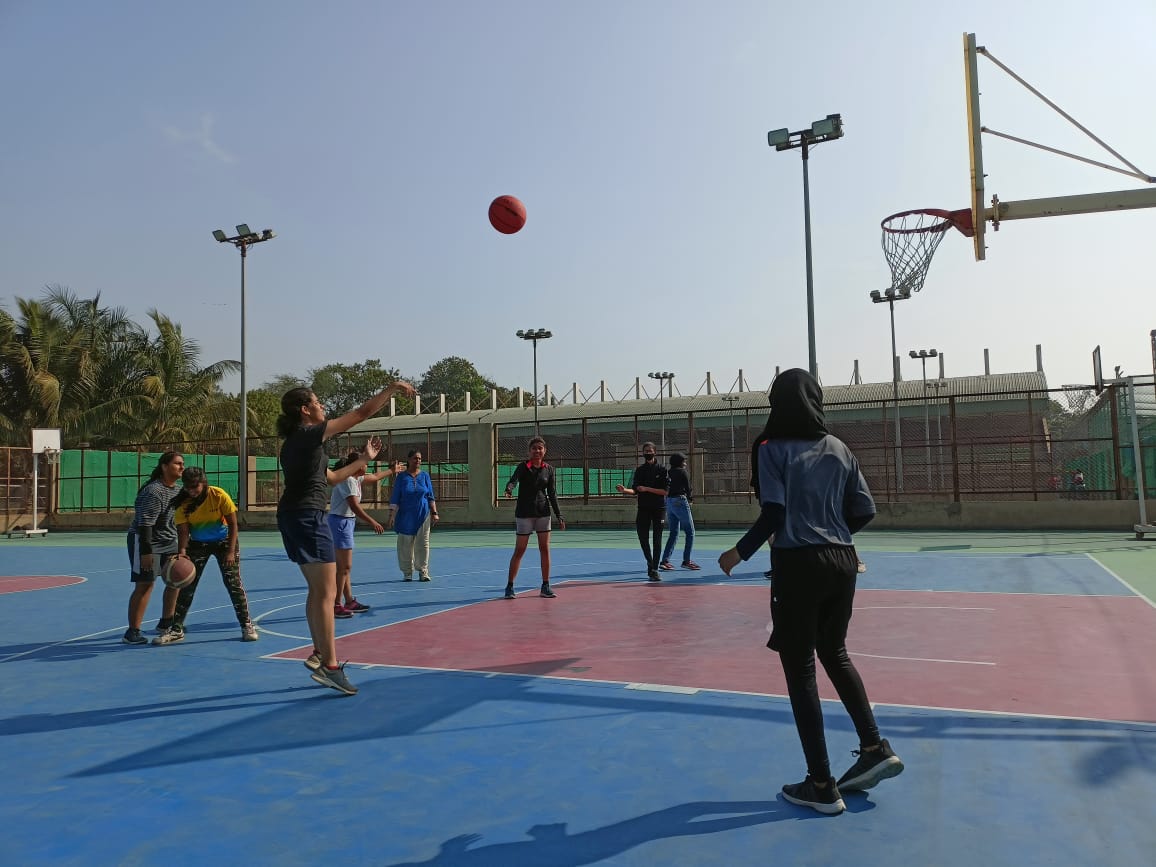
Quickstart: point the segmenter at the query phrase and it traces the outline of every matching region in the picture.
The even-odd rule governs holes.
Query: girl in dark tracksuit
[[[839,791],[865,790],[901,772],[904,766],[887,741],[880,737],[864,685],[847,652],[845,641],[853,606],[858,561],[851,537],[874,517],[876,507],[855,457],[843,442],[826,431],[821,386],[808,372],[794,368],[779,375],[771,386],[771,417],[755,454],[761,514],[740,542],[718,559],[727,575],[742,560],[747,560],[772,536],[773,581],[771,607],[773,630],[767,646],[779,653],[797,728],[807,763],[808,776],[803,782],[782,787],[785,800],[833,815],[846,809]],[[816,653],[854,724],[860,741],[859,760],[836,782],[831,774],[815,672]]]

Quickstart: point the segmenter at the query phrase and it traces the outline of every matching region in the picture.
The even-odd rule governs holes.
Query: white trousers
[[[397,534],[397,552],[399,568],[405,577],[410,578],[416,569],[420,577],[428,577],[429,555],[430,546],[429,542],[432,517],[428,515],[426,520],[415,535]]]

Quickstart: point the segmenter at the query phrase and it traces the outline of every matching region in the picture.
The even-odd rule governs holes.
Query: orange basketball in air
[[[492,226],[499,232],[506,234],[513,234],[522,229],[526,221],[526,210],[524,205],[518,198],[508,195],[502,195],[493,200],[489,208],[489,219]]]

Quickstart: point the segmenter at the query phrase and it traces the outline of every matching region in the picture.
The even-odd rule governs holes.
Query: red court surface
[[[87,579],[77,576],[0,576],[0,594],[32,591],[64,587],[81,583]]]
[[[1156,722],[1156,610],[1141,597],[1037,595],[927,591],[859,590],[848,645],[874,703],[1108,720]],[[355,664],[526,674],[642,685],[780,695],[787,693],[776,656],[764,646],[769,615],[768,588],[629,584],[563,584],[556,600],[541,599],[531,590],[512,601],[487,601],[339,638],[338,656]],[[824,675],[819,684],[824,698],[836,698]],[[306,648],[277,655],[303,660]]]

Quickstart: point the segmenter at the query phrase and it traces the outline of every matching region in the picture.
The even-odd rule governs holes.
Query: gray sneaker
[[[337,669],[329,669],[323,666],[312,672],[311,677],[317,683],[331,688],[348,695],[354,695],[359,690],[349,681],[344,672],[345,665],[341,664]]]
[[[122,642],[128,644],[137,645],[144,644],[148,644],[149,640],[143,636],[140,629],[128,628],[122,637]]]
[[[183,629],[173,626],[163,633],[155,637],[151,643],[155,646],[166,645],[176,643],[184,640],[185,636]]]
[[[258,632],[254,624],[251,621],[242,626],[242,635],[241,640],[245,642],[257,641],[260,638]]]

